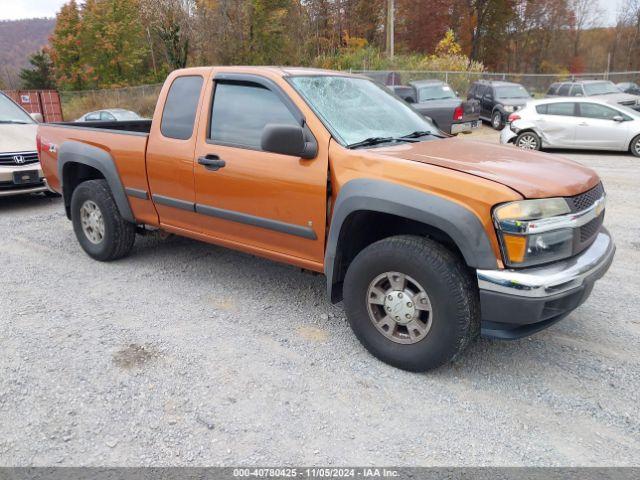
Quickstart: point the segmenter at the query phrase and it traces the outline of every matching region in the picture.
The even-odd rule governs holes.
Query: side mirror
[[[613,117],[612,120],[616,122],[624,122],[625,118],[619,115]]]
[[[32,119],[36,121],[38,123],[42,123],[44,122],[43,115],[40,113],[31,113],[30,115]]]
[[[263,130],[261,140],[261,148],[265,151],[309,159],[315,158],[317,154],[317,145],[315,141],[307,142],[305,139],[305,133],[303,128],[295,125],[275,124],[267,124]]]
[[[407,103],[411,104],[415,104],[416,102],[414,98],[409,96],[404,99]]]

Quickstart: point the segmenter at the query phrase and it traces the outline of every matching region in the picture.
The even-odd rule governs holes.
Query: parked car
[[[590,97],[599,99],[615,106],[623,106],[631,108],[635,110],[640,110],[640,98],[639,96],[621,92],[613,82],[604,80],[580,80],[572,82],[560,82],[552,84],[547,93],[546,97]]]
[[[617,83],[616,86],[622,92],[634,95],[640,95],[640,87],[637,83],[631,82],[623,82],[621,83]]]
[[[88,113],[77,119],[76,122],[94,122],[133,121],[140,120],[143,118],[135,112],[123,109],[105,109]]]
[[[412,82],[405,86],[389,86],[394,93],[412,105],[415,110],[432,120],[441,131],[452,134],[468,133],[480,127],[480,104],[477,100],[462,101],[457,94],[447,83],[437,80],[425,80]]]
[[[7,96],[0,92],[0,197],[21,194],[44,192],[50,193],[39,162],[36,144],[37,123],[36,119],[41,120],[41,114],[33,114],[33,117]]]
[[[203,67],[173,71],[163,85],[152,122],[132,122],[130,131],[112,123],[96,130],[81,123],[41,125],[38,131],[43,168],[52,187],[63,194],[65,210],[82,250],[98,261],[111,261],[130,253],[137,233],[153,228],[243,251],[327,275],[327,293],[332,302],[343,300],[348,320],[358,339],[379,359],[404,369],[422,372],[454,359],[477,335],[508,339],[530,335],[560,320],[584,301],[612,261],[616,246],[603,224],[605,193],[598,175],[587,167],[548,155],[440,135],[435,126],[384,87],[367,78],[336,72],[294,68],[248,67]],[[293,288],[283,291],[282,303],[298,293]]]
[[[480,80],[473,83],[467,96],[468,100],[474,99],[480,102],[481,109],[480,114],[481,119],[489,122],[494,129],[498,130],[502,128],[507,120],[510,114],[524,107],[528,101],[532,98],[528,91],[520,84],[509,82]]]
[[[510,125],[501,132],[501,143],[505,144],[512,143],[521,148],[538,150],[545,147],[552,148],[629,151],[636,156],[640,156],[640,113],[625,107],[615,107],[604,101],[588,98],[535,100],[510,117]]]

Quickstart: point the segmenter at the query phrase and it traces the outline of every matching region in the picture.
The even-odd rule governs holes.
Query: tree
[[[251,22],[249,38],[250,58],[253,64],[289,64],[296,63],[295,48],[292,32],[297,19],[296,11],[292,0],[251,0]]]
[[[31,69],[22,69],[19,75],[22,81],[23,88],[28,89],[47,90],[56,88],[53,70],[53,64],[51,58],[47,49],[41,49],[30,57],[29,61],[32,67]]]
[[[82,45],[80,40],[81,26],[80,10],[75,0],[71,0],[63,6],[57,16],[56,26],[50,41],[51,45],[51,56],[54,66],[54,71],[57,83],[62,88],[76,90],[84,88],[87,79],[86,66],[83,62],[81,57]]]
[[[577,58],[579,54],[581,35],[586,28],[590,28],[594,26],[598,18],[602,16],[602,12],[594,0],[569,0],[568,9],[571,15],[570,26],[574,36],[573,45],[573,57]]]
[[[88,67],[87,71],[96,86],[114,86],[138,83],[140,78],[144,74],[141,67],[148,54],[146,46],[145,34],[140,19],[140,6],[138,0],[87,0],[82,9],[81,35],[82,57],[84,65]]]
[[[403,51],[427,54],[433,53],[438,41],[441,39],[452,23],[450,11],[450,0],[398,0],[397,7],[397,37],[399,50]]]
[[[173,70],[186,67],[193,34],[193,14],[196,7],[194,0],[141,0],[141,7],[142,17],[148,29],[149,34],[157,37],[163,47],[165,57],[169,68]]]

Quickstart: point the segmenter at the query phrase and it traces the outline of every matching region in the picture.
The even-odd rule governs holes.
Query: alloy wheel
[[[103,240],[105,233],[105,228],[104,219],[101,211],[97,204],[90,200],[86,200],[82,205],[80,209],[80,218],[83,232],[89,241],[94,244],[99,244]]]
[[[529,150],[536,150],[538,146],[538,142],[535,136],[531,134],[524,134],[519,138],[518,143],[518,147]]]
[[[371,283],[367,291],[367,306],[370,319],[376,328],[388,339],[394,342],[404,344],[414,344],[425,338],[429,332],[433,321],[432,307],[430,299],[425,290],[418,282],[409,276],[399,272],[386,272],[376,277]]]

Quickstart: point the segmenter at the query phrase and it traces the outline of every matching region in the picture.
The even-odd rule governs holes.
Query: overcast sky
[[[42,17],[53,17],[60,7],[67,0],[0,0],[4,4],[0,9],[0,19],[13,19]],[[599,0],[607,16],[603,19],[603,23],[611,25],[615,23],[618,7],[624,0]]]

